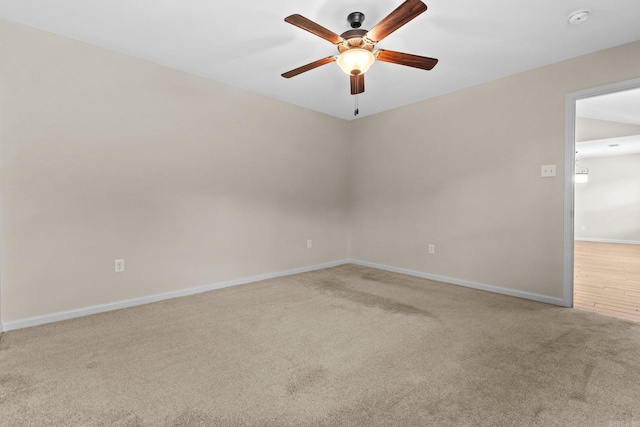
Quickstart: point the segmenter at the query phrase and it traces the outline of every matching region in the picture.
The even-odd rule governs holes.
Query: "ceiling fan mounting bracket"
[[[352,13],[348,15],[347,20],[352,28],[355,29],[360,28],[363,22],[364,22],[365,16],[363,13],[359,12],[352,12]]]

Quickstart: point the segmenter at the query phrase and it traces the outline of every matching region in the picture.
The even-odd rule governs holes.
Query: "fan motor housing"
[[[337,45],[339,52],[343,52],[352,48],[358,48],[365,49],[371,51],[373,50],[374,44],[368,42],[365,37],[368,31],[363,29],[353,29],[345,32],[340,35],[345,41]]]

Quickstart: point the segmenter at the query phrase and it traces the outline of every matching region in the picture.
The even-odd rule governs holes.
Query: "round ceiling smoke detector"
[[[587,9],[583,9],[574,12],[569,15],[568,22],[571,24],[576,25],[580,24],[584,22],[588,19],[591,12],[592,11]]]

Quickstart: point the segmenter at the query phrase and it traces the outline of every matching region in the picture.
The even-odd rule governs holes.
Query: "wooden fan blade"
[[[392,12],[369,31],[366,36],[372,41],[379,42],[390,34],[398,29],[422,13],[427,10],[427,6],[420,0],[407,0]]]
[[[354,95],[365,92],[364,83],[364,74],[359,74],[357,75],[350,75],[351,94]]]
[[[305,72],[313,69],[336,61],[336,58],[333,56],[324,58],[305,65],[292,70],[282,74],[282,77],[286,78],[290,78]]]
[[[374,54],[378,60],[385,62],[397,64],[426,70],[431,70],[438,63],[438,59],[426,57],[404,53],[380,49],[374,53]]]
[[[338,44],[344,41],[342,37],[322,26],[298,14],[287,16],[284,21],[309,32],[330,42],[334,44]]]

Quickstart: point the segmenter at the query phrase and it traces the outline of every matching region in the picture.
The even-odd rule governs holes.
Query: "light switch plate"
[[[554,164],[550,165],[542,165],[541,168],[541,177],[552,177],[556,176],[556,166],[557,165]]]

